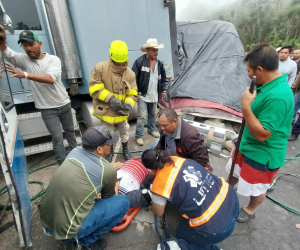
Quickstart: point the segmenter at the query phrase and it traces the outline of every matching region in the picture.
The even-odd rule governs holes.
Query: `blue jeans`
[[[129,201],[125,195],[119,195],[108,198],[97,199],[92,209],[85,219],[83,220],[82,225],[77,234],[78,243],[82,246],[88,246],[95,242],[99,237],[99,236],[108,232],[121,221],[124,216],[128,210],[130,205]]]
[[[189,226],[189,221],[187,220],[182,221],[178,226],[176,230],[176,236],[177,238],[185,240],[188,244],[188,249],[193,250],[219,250],[218,246],[213,245],[219,243],[230,236],[234,230],[236,221],[238,217],[239,213],[239,202],[237,201],[236,207],[234,213],[230,222],[227,227],[221,233],[214,235],[205,236],[198,233],[193,229]]]
[[[300,108],[300,90],[299,90],[295,93],[294,100],[294,111],[293,122],[295,122],[295,120],[297,113]]]
[[[297,135],[295,136],[299,136],[300,132],[300,116],[294,124],[292,130],[292,134]]]
[[[145,102],[140,98],[138,100],[138,115],[136,127],[136,133],[135,137],[138,138],[142,138],[143,136],[145,120],[146,119],[148,113],[148,133],[150,133],[154,131],[155,129],[155,122],[156,110],[157,102],[153,103],[149,103]]]
[[[52,137],[53,150],[57,161],[60,166],[65,159],[66,155],[65,148],[63,142],[63,129],[70,148],[72,149],[77,147],[77,143],[75,135],[72,114],[71,109],[71,105],[70,103],[61,107],[48,109],[41,109],[41,114],[45,124]]]

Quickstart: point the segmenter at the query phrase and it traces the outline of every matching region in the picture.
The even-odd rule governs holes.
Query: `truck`
[[[35,0],[29,1],[7,0],[1,0],[1,7],[3,11],[10,20],[10,28],[12,32],[7,31],[7,43],[10,48],[18,52],[24,52],[17,43],[19,35],[22,31],[28,29],[34,31],[42,42],[42,51],[51,54],[57,55],[62,60],[62,75],[63,83],[70,95],[73,112],[73,121],[75,130],[79,130],[77,118],[80,112],[80,121],[84,122],[87,127],[100,125],[100,120],[92,115],[92,103],[89,93],[89,79],[91,71],[98,62],[109,60],[108,53],[110,43],[115,40],[122,40],[127,43],[129,50],[129,59],[132,65],[137,58],[142,55],[140,48],[148,38],[157,38],[159,42],[164,44],[165,48],[160,51],[159,57],[163,62],[168,76],[173,77],[176,70],[179,71],[179,64],[177,54],[177,42],[175,12],[175,1],[161,0],[128,0],[124,1],[120,0],[107,1],[103,0],[80,1],[62,0]],[[33,96],[27,79],[11,78],[10,83],[12,94],[18,117],[22,139],[26,141],[25,154],[29,155],[52,150],[52,142],[45,142],[37,145],[30,143],[30,139],[39,138],[49,135],[39,111],[35,109]],[[135,106],[128,120],[135,119],[137,111]],[[82,142],[79,135],[76,142]]]
[[[163,62],[168,76],[172,77],[179,73],[175,10],[175,0],[169,0],[69,0],[30,0],[26,1],[12,0],[0,0],[0,22],[6,29],[7,43],[10,48],[18,52],[24,53],[18,43],[19,34],[24,30],[33,30],[42,42],[42,51],[51,54],[57,55],[62,61],[62,76],[64,85],[70,94],[75,129],[79,130],[76,114],[79,110],[87,127],[99,124],[100,120],[92,116],[92,101],[89,95],[89,79],[91,71],[98,62],[109,60],[109,44],[115,40],[122,40],[127,43],[129,50],[129,59],[132,65],[137,58],[142,55],[140,48],[148,38],[157,38],[159,42],[164,44],[165,48],[160,51],[159,57]],[[34,108],[33,96],[27,79],[10,78],[11,74],[5,70],[5,65],[0,52],[0,111],[1,115],[0,122],[1,131],[0,144],[0,162],[10,202],[21,247],[31,246],[30,229],[30,198],[28,188],[28,169],[25,156],[52,150],[51,142],[24,147],[24,142],[43,137],[49,135],[38,110]],[[135,109],[130,116],[134,118]],[[80,143],[80,136],[77,141]],[[1,196],[4,191],[0,191]]]

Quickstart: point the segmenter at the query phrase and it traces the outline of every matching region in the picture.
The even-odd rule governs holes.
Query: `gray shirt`
[[[145,97],[144,96],[140,96],[140,97],[144,102],[153,103],[158,102],[158,89],[158,73],[157,60],[156,62],[154,72],[153,72],[151,68],[149,68],[150,72],[150,76],[148,89],[147,93]]]
[[[178,156],[176,148],[175,139],[180,139],[181,129],[181,118],[178,118],[178,123],[176,128],[173,134],[172,135],[168,134],[166,134],[166,144],[167,142],[166,148],[169,153],[173,156]]]
[[[52,78],[54,82],[53,84],[44,83],[28,80],[32,90],[35,106],[38,109],[47,109],[60,107],[65,105],[69,103],[70,99],[66,90],[61,80],[61,63],[60,59],[56,56],[50,55],[46,53],[44,59],[32,59],[27,55],[22,53],[18,53],[7,47],[7,49],[2,52],[5,59],[16,67],[21,69],[28,73],[41,74],[49,74]]]
[[[279,71],[287,75],[287,81],[290,87],[292,86],[295,80],[297,72],[297,63],[289,58],[285,61],[283,61],[279,60]]]

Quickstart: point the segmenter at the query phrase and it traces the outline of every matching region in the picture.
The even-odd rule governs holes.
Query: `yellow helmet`
[[[128,49],[126,43],[122,41],[116,40],[111,43],[109,51],[110,55],[110,58],[114,61],[120,63],[126,62],[128,59]]]

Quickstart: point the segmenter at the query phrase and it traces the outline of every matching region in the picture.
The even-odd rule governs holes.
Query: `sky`
[[[177,21],[198,20],[209,18],[210,14],[213,12],[219,11],[220,9],[225,7],[229,4],[231,4],[237,0],[175,0],[176,6],[176,17]]]

